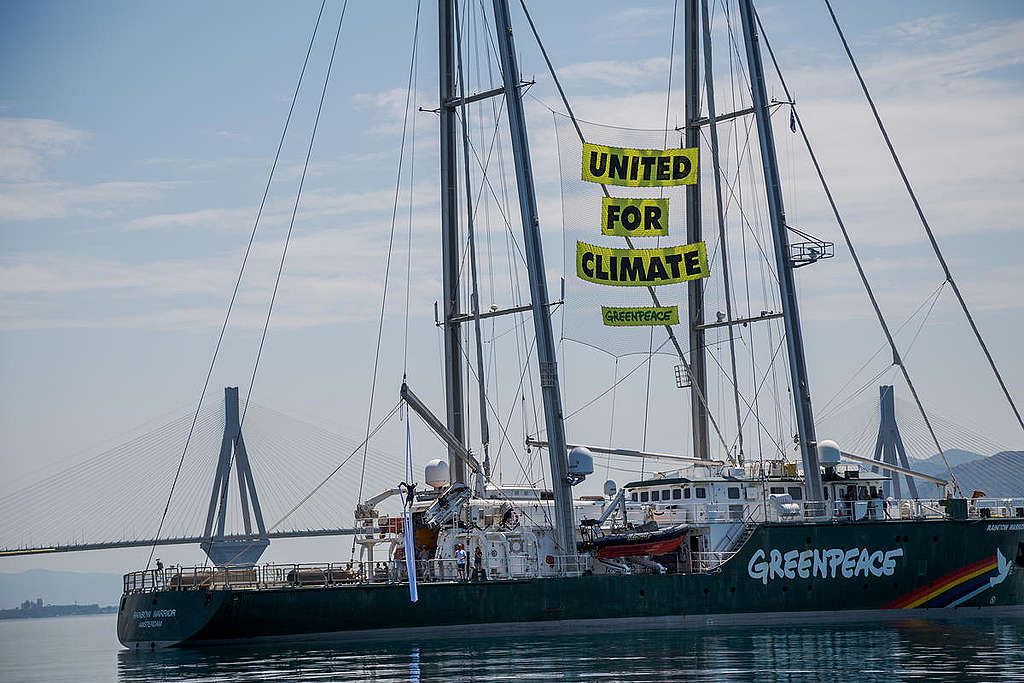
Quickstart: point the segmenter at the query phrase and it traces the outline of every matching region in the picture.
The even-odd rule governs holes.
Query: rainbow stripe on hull
[[[885,609],[902,609],[956,607],[1005,579],[1009,571],[1008,563],[998,550],[996,554],[965,566],[917,589],[884,606]]]

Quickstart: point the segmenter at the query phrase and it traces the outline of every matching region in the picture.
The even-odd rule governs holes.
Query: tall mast
[[[447,428],[460,442],[465,444],[463,383],[461,365],[461,337],[460,324],[452,322],[452,318],[460,313],[459,288],[459,249],[457,171],[457,134],[455,109],[445,105],[456,98],[456,69],[454,47],[454,23],[457,19],[454,9],[454,0],[439,0],[439,76],[440,162],[443,301],[441,315],[444,343],[444,363]],[[453,449],[449,448],[449,466],[453,482],[466,483],[465,465]]]
[[[703,279],[696,279],[689,282],[688,293],[691,401],[693,456],[700,459],[709,459],[708,442],[708,415],[705,400],[707,388],[705,333],[702,327],[704,320]],[[698,57],[699,40],[698,21],[698,0],[684,0],[685,102],[684,114],[686,122],[684,146],[688,148],[699,147],[700,140],[699,129],[700,89],[699,85],[700,67]],[[702,240],[700,188],[699,182],[686,186],[686,208],[687,242],[692,244]]]
[[[752,102],[758,128],[761,154],[779,283],[798,432],[798,439],[806,483],[808,501],[823,501],[823,489],[818,457],[809,386],[792,263],[789,257],[789,242],[773,134],[768,108],[763,68],[752,0],[738,0],[751,82]]]
[[[463,143],[463,155],[465,178],[468,248],[470,260],[471,290],[470,306],[473,317],[475,331],[474,338],[476,350],[480,424],[482,448],[484,452],[484,475],[490,477],[489,438],[485,377],[485,366],[483,356],[477,259],[474,225],[474,210],[470,170],[470,155],[466,93],[466,83],[463,66],[461,29],[458,22],[455,23],[458,75],[461,94],[461,127]],[[458,0],[455,0],[456,17],[458,14]]]
[[[712,65],[712,38],[708,4],[708,0],[701,0],[702,30],[704,54],[704,75],[713,166],[713,172],[722,273],[726,311],[726,320],[730,325],[728,338],[731,366],[731,375],[737,431],[737,449],[734,461],[739,467],[744,465],[744,448],[742,422],[734,335],[731,328],[733,317],[731,287],[722,192],[719,139],[717,131],[716,110],[714,88],[714,75]]]
[[[507,0],[493,0],[495,23],[516,173],[524,238],[524,248],[529,278],[540,379],[544,407],[553,491],[556,541],[565,556],[576,553],[571,489],[568,477],[567,452],[553,333],[548,311],[548,296],[536,199],[525,119],[519,87],[520,77],[516,56]]]

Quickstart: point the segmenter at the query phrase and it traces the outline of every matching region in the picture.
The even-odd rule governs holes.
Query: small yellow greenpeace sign
[[[668,218],[669,198],[649,199],[602,197],[602,206],[601,233],[605,235],[631,237],[652,237],[668,235]]]
[[[679,323],[678,306],[660,307],[632,307],[620,308],[601,306],[604,325],[609,326],[642,326],[665,325],[675,325]]]
[[[709,273],[704,242],[662,248],[644,249],[622,249],[601,247],[577,241],[576,258],[577,275],[580,279],[599,284],[618,286],[651,286],[671,284],[696,279],[708,277]]]
[[[655,150],[620,148],[584,143],[582,158],[582,180],[603,184],[636,187],[650,187],[695,184],[697,179],[698,148]]]

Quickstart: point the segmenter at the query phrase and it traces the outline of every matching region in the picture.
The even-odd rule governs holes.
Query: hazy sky
[[[0,417],[1,496],[56,468],[81,460],[194,409],[320,3],[7,2],[0,6]],[[1024,402],[1021,307],[1024,122],[1024,15],[1018,2],[840,2],[837,11],[939,240],[1014,395]],[[363,435],[393,201],[415,4],[350,3],[253,400],[357,439]],[[887,315],[899,325],[942,283],[942,276],[857,87],[822,2],[763,3],[760,13]],[[532,12],[580,118],[639,129],[663,127],[672,11],[670,3],[533,3]],[[225,385],[247,385],[341,4],[330,1],[261,227],[210,387],[215,400]],[[912,372],[931,408],[975,428],[993,445],[1022,447],[1024,442],[947,287],[919,333],[914,322],[900,336]],[[832,398],[883,343],[846,250],[837,245],[835,258],[798,274],[814,398]],[[435,115],[417,113],[408,373],[414,388],[442,412],[434,301],[440,297]],[[538,80],[526,104],[553,293],[560,273],[562,217],[554,126],[543,103],[559,109],[556,94],[517,6],[513,10],[524,77]],[[394,405],[403,368],[408,181],[404,177],[375,416]],[[841,240],[797,141],[783,122],[777,128],[790,222],[826,239]],[[687,396],[674,387],[671,358],[655,363],[648,448],[689,453]],[[572,412],[610,385],[614,362],[604,355],[569,345],[563,363],[566,411]],[[436,6],[424,3],[414,107],[436,108]],[[614,441],[640,447],[644,372],[622,385]],[[138,551],[6,563],[0,572],[31,566],[83,566],[116,569],[140,563]],[[570,440],[607,442],[610,402],[603,399],[568,423]],[[519,375],[511,323],[502,346],[493,347],[500,387],[514,387]],[[124,490],[125,511],[162,509],[167,487]],[[682,121],[682,70],[678,41],[669,122]],[[401,458],[402,429],[394,425],[375,444]],[[887,365],[883,351],[850,386],[863,385]],[[417,463],[439,454],[436,442],[420,431]],[[485,304],[510,305],[503,288],[487,288]],[[154,465],[154,483],[173,473],[175,458]],[[505,234],[494,212],[487,233],[504,246]],[[517,412],[508,434],[521,452],[522,426]],[[504,247],[494,249],[495,268],[508,280]],[[869,404],[889,372],[866,386],[862,399]],[[339,515],[348,520],[353,501],[342,500]],[[511,399],[507,390],[497,409],[506,416]],[[471,84],[485,67],[470,62]],[[783,98],[773,78],[770,95]]]

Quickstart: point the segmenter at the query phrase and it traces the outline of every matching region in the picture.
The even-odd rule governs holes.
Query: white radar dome
[[[582,446],[578,446],[570,449],[568,460],[568,473],[572,476],[577,476],[582,477],[592,474],[594,470],[593,463],[593,456],[590,450]]]
[[[424,478],[426,483],[430,486],[436,489],[444,488],[448,486],[450,482],[449,464],[444,459],[433,459],[426,464],[424,471]]]
[[[817,448],[818,452],[820,465],[827,467],[834,467],[840,463],[841,457],[841,452],[837,442],[830,440],[823,440],[818,442]]]
[[[606,497],[611,498],[615,496],[617,492],[617,488],[616,483],[612,480],[607,480],[603,486],[603,492]]]

